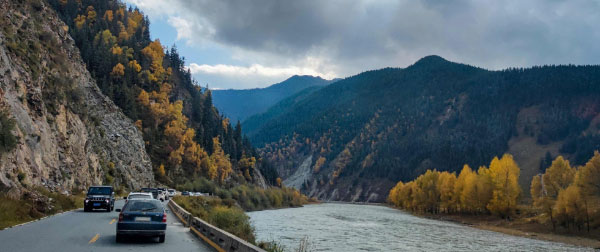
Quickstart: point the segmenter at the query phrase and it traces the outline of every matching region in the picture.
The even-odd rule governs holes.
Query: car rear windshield
[[[152,196],[148,195],[138,194],[133,194],[135,195],[131,195],[127,198],[131,199],[135,199],[133,198],[140,199],[140,198],[147,199],[152,199]]]
[[[90,189],[89,187],[88,194],[91,195],[110,195],[111,193],[111,189],[108,187],[91,187]]]
[[[128,202],[123,211],[134,212],[147,212],[145,211],[154,212],[162,212],[163,208],[159,201],[132,201]]]

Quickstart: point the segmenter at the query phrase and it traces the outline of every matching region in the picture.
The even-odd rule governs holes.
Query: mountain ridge
[[[600,110],[599,66],[548,66],[491,71],[469,65],[447,61],[438,56],[428,56],[405,68],[387,68],[369,71],[343,79],[320,89],[293,103],[287,111],[265,122],[249,136],[266,157],[277,164],[284,180],[293,175],[301,164],[310,157],[312,170],[302,188],[305,193],[327,200],[369,200],[382,201],[393,182],[387,180],[408,180],[428,169],[456,171],[466,163],[475,167],[486,164],[493,156],[502,154],[508,150],[515,151],[525,148],[524,143],[540,146],[540,152],[528,157],[520,154],[517,161],[528,165],[524,174],[533,175],[547,150],[552,156],[565,155],[578,165],[589,158],[594,149],[600,148],[592,139],[599,139],[596,118]],[[537,107],[536,113],[520,113],[526,108]],[[559,145],[555,148],[544,148],[549,144]],[[521,141],[525,137],[534,140]]]
[[[315,86],[325,86],[332,82],[332,80],[326,80],[317,76],[301,75],[295,75],[283,81],[264,88],[240,89],[212,90],[214,104],[219,110],[233,121],[243,121],[252,115],[264,112],[271,106],[280,101],[308,87]]]

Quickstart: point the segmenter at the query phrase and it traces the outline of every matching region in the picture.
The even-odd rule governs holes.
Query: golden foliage
[[[129,60],[128,66],[134,70],[136,72],[140,72],[141,70],[141,65],[135,60],[131,60],[130,62]]]
[[[520,169],[510,154],[505,154],[501,159],[495,158],[491,161],[489,172],[494,185],[493,193],[493,197],[487,206],[488,210],[495,214],[505,217],[512,215],[517,206],[517,201],[521,192],[520,186],[518,184],[518,179],[520,175]]]
[[[142,126],[142,122],[141,120],[137,120],[135,123],[136,127],[140,130],[144,129],[143,128]]]
[[[118,64],[114,66],[112,70],[111,75],[116,76],[124,76],[125,73],[124,72],[125,68],[124,67],[121,63],[116,63]]]
[[[95,11],[93,6],[88,6],[87,9],[87,19],[91,22],[92,22],[96,19],[97,15]]]
[[[97,34],[96,35],[94,39],[94,43],[103,43],[110,46],[114,45],[117,41],[116,37],[114,37],[110,31],[110,30],[107,29]]]
[[[149,80],[159,82],[163,79],[163,74],[165,74],[165,70],[162,65],[164,56],[165,56],[162,45],[158,39],[157,39],[141,50],[142,54],[150,61],[150,68],[151,72],[150,73]]]
[[[166,175],[165,168],[163,164],[162,164],[158,167],[157,172],[158,176],[161,177],[165,177]]]
[[[220,182],[223,183],[228,176],[233,172],[232,168],[231,163],[229,159],[229,155],[225,154],[223,150],[219,141],[218,137],[213,137],[213,147],[214,151],[210,157],[211,162],[216,168],[219,178],[218,176]]]
[[[516,201],[520,192],[517,182],[519,170],[510,155],[504,155],[502,159],[494,158],[489,169],[481,166],[476,173],[468,165],[464,166],[458,177],[454,173],[440,172],[433,170],[428,170],[413,181],[404,184],[400,182],[390,190],[388,201],[396,206],[415,211],[421,211],[434,213],[441,212],[483,213],[489,211],[507,216],[516,208]]]
[[[313,168],[314,173],[318,173],[319,172],[321,167],[323,166],[326,161],[326,158],[321,156],[322,157],[319,157],[315,163],[314,167]]]
[[[84,15],[78,15],[74,20],[75,24],[77,28],[77,29],[81,29],[86,22],[86,16]]]
[[[115,43],[111,49],[111,53],[114,55],[121,55],[123,53],[123,49],[116,44]]]
[[[113,18],[113,11],[111,10],[106,10],[104,15],[103,18],[105,20],[109,22],[112,22]]]

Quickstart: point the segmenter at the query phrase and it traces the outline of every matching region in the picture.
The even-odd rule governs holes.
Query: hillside
[[[428,56],[406,68],[389,68],[365,72],[339,81],[310,94],[303,99],[294,101],[284,113],[272,117],[250,135],[252,142],[259,146],[265,157],[274,162],[286,184],[300,188],[309,195],[329,200],[368,201],[383,201],[394,182],[411,180],[428,169],[457,172],[465,164],[475,167],[485,165],[495,156],[510,152],[522,167],[521,185],[527,189],[532,176],[540,171],[541,163],[560,154],[570,159],[573,164],[581,165],[593,155],[593,151],[600,148],[600,66],[549,66],[491,71],[467,65],[450,62],[438,56]]]
[[[240,124],[234,125],[214,107],[211,90],[203,91],[192,78],[175,46],[167,48],[157,39],[153,41],[150,38],[148,18],[138,10],[127,6],[119,1],[101,1],[97,0],[69,1],[49,0],[50,5],[57,11],[59,16],[68,26],[68,30],[80,52],[86,66],[104,94],[113,101],[130,118],[135,122],[135,126],[142,132],[146,150],[152,162],[154,176],[159,182],[173,187],[203,178],[219,185],[228,187],[241,184],[250,184],[265,187],[269,184],[274,184],[277,174],[267,169],[248,140],[243,137]]]
[[[292,108],[294,104],[305,98],[309,95],[318,90],[322,88],[322,86],[313,86],[304,89],[290,96],[271,106],[266,112],[253,115],[246,119],[242,124],[244,129],[244,133],[248,135],[252,135],[263,126],[264,123],[269,121],[285,113]]]
[[[22,2],[1,0],[0,5],[0,28],[0,120],[0,196],[8,196],[18,199],[24,192],[40,187],[66,194],[77,193],[93,184],[113,184],[117,189],[128,188],[138,188],[155,184],[150,158],[145,150],[142,133],[126,115],[108,98],[101,91],[87,69],[73,40],[68,34],[69,29],[44,1],[30,1]],[[36,206],[43,206],[35,196]],[[38,208],[35,212],[45,210]]]
[[[213,102],[216,107],[234,122],[237,121],[243,121],[247,118],[253,115],[265,112],[270,107],[280,101],[306,88],[316,86],[324,86],[332,82],[319,77],[307,76],[292,76],[286,80],[265,88],[260,88],[241,90],[227,89],[229,90],[213,90]]]

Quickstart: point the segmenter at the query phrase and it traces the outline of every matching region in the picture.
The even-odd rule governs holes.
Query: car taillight
[[[119,216],[119,220],[117,221],[122,222],[123,220],[123,213],[120,213]]]
[[[162,222],[165,223],[167,222],[167,216],[165,212],[163,215]]]

